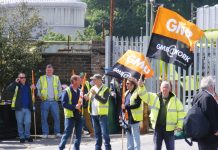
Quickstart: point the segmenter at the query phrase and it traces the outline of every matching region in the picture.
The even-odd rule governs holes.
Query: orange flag
[[[154,72],[151,68],[148,61],[144,55],[143,54],[136,51],[130,50],[128,50],[117,62],[113,67],[112,71],[108,72],[107,75],[113,76],[117,78],[127,78],[131,76],[137,79],[139,79],[141,75],[141,73],[145,76],[143,77],[149,78],[153,76]]]
[[[202,37],[204,33],[196,25],[191,22],[188,21],[181,16],[175,12],[165,8],[161,7],[159,7],[156,17],[152,32],[152,34],[147,54],[147,57],[159,59],[164,61],[167,63],[172,63],[186,69],[193,63],[193,49],[196,42]]]

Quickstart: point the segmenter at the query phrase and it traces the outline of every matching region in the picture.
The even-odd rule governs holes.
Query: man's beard
[[[162,93],[162,98],[164,98],[165,99],[169,97],[169,93],[167,96],[164,96]]]

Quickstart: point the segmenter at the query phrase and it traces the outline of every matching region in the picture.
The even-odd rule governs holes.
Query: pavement
[[[58,150],[58,145],[60,141],[60,138],[56,138],[50,135],[48,139],[42,139],[38,137],[35,139],[33,143],[29,143],[27,142],[23,144],[19,143],[19,138],[15,139],[5,140],[0,141],[0,150],[21,150],[25,149],[34,150]],[[149,150],[153,150],[154,149],[153,144],[153,135],[154,134],[150,133],[149,134],[141,135],[140,139],[141,141],[141,149]],[[90,137],[87,135],[83,135],[80,148],[82,150],[94,150],[95,144],[95,139]],[[122,150],[122,135],[120,134],[112,134],[110,135],[111,139],[111,142],[112,150]],[[197,143],[194,143],[194,145],[190,147],[184,140],[176,140],[175,145],[175,150],[198,150]],[[124,135],[123,144],[123,150],[126,150],[126,138]],[[70,139],[69,139],[65,149],[69,150],[69,145]],[[164,143],[163,145],[163,150],[166,150]],[[104,150],[104,146],[103,145],[102,149]]]

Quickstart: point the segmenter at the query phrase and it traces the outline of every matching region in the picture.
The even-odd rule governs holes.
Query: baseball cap
[[[99,74],[95,74],[89,79],[94,80],[92,79],[97,79],[102,80],[102,76]]]

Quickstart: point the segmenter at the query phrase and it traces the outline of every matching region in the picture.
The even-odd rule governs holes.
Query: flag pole
[[[126,85],[126,80],[124,77],[122,84],[122,104],[124,104],[125,100],[125,95],[126,87],[125,83]],[[122,109],[123,112],[121,113],[124,113],[124,117],[121,118],[124,119],[128,120],[128,115],[127,111],[123,110]],[[123,140],[124,134],[124,130],[122,127],[122,150],[123,150]]]
[[[69,145],[70,143],[69,150],[71,150],[71,146],[73,141],[73,138],[75,130],[75,126],[74,125],[73,129],[70,142]]]
[[[36,119],[35,106],[35,89],[34,88],[30,89],[32,90],[31,93],[32,91],[32,96],[33,108],[34,122],[34,127],[35,139],[36,141]],[[35,85],[34,80],[35,80],[34,77],[34,72],[32,69],[32,85]]]

